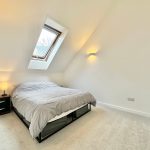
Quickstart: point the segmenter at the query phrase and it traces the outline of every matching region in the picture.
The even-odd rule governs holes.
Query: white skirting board
[[[146,117],[150,117],[150,113],[140,111],[136,110],[123,107],[111,104],[107,103],[104,103],[100,101],[97,101],[97,105],[102,105],[112,108],[127,112],[135,114]]]

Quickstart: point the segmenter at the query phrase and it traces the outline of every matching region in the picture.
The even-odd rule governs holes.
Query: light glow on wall
[[[95,56],[97,55],[89,55],[88,57],[88,61],[91,62],[95,62],[97,57]]]
[[[0,89],[3,90],[8,90],[8,82],[4,81],[0,83]]]

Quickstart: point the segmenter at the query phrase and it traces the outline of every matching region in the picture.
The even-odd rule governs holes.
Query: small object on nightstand
[[[8,113],[11,111],[11,103],[10,96],[0,96],[0,115]]]
[[[0,96],[7,96],[6,91],[8,88],[8,83],[3,81],[3,82],[0,83],[0,87],[3,92],[4,93]]]
[[[2,95],[4,97],[8,95],[5,93],[5,89],[4,92]]]

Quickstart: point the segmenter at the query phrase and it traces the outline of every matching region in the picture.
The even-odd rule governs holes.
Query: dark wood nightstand
[[[11,103],[10,96],[0,96],[0,115],[8,113],[11,111]]]

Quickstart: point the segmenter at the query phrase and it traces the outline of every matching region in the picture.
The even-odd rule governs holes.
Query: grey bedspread
[[[27,82],[18,86],[14,91],[12,95],[12,101],[13,105],[26,119],[28,121],[31,123],[29,129],[32,136],[33,137],[37,137],[42,130],[46,126],[47,122],[56,116],[62,114],[62,113],[70,110],[80,106],[86,104],[90,103],[95,106],[96,105],[96,101],[94,97],[88,92],[84,92],[79,90],[72,89],[61,87],[51,82]]]

